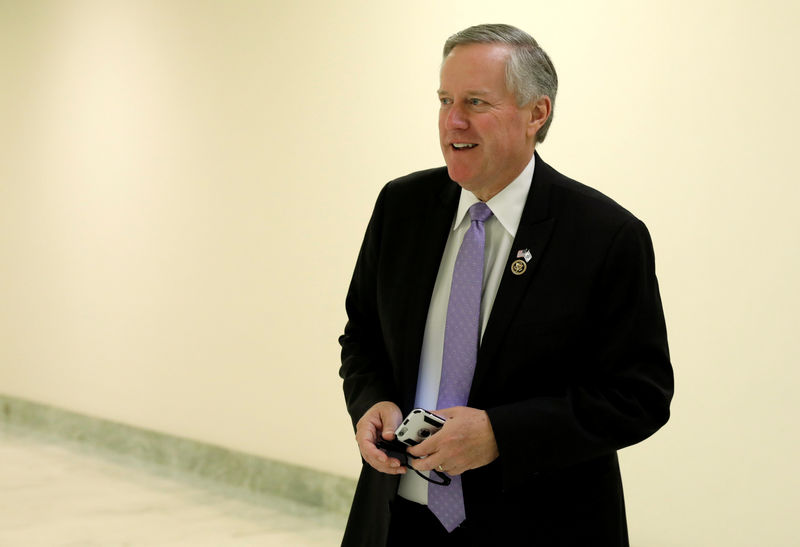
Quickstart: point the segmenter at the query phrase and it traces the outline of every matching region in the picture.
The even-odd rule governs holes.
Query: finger
[[[374,469],[381,473],[393,475],[400,474],[406,474],[407,469],[400,464],[401,463],[393,458],[389,460],[393,464],[374,464],[367,462]]]
[[[386,453],[379,449],[371,439],[362,439],[358,441],[359,449],[366,460],[371,463],[376,462],[380,464],[386,463],[388,460]]]
[[[362,450],[362,455],[369,465],[375,469],[383,473],[395,474],[400,473],[405,473],[405,469],[397,458],[390,457],[384,452],[370,443],[367,443]]]
[[[393,474],[406,472],[401,463],[397,458],[389,457],[384,451],[377,447],[374,441],[374,431],[359,432],[357,436],[357,442],[363,458],[372,467],[381,472]]]
[[[385,440],[393,440],[395,437],[395,431],[402,421],[402,414],[396,405],[392,405],[382,409],[380,414],[381,426],[382,430],[381,435]]]
[[[368,461],[371,467],[382,473],[391,474],[403,474],[406,472],[406,468],[402,465],[400,461],[394,458],[387,458],[386,463],[371,463]]]
[[[358,428],[356,438],[357,444],[364,460],[372,466],[377,469],[389,464],[389,458],[385,452],[379,449],[376,445],[376,433],[374,427],[366,426]]]
[[[381,437],[385,440],[390,441],[394,439],[395,438],[395,434],[394,429],[389,428],[385,428],[382,432]]]
[[[434,434],[422,442],[407,449],[408,453],[418,458],[422,458],[434,453],[438,450],[439,441]]]
[[[406,469],[398,459],[389,457],[386,457],[385,462],[377,461],[367,461],[373,468],[380,472],[390,474],[402,474],[406,472]]]
[[[441,455],[435,454],[428,457],[410,460],[409,463],[415,469],[421,471],[429,471],[435,469],[441,471],[439,468],[440,464],[445,469],[447,469],[446,463]]]

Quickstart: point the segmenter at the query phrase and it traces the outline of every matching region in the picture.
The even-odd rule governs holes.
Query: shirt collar
[[[529,163],[513,181],[487,202],[494,216],[511,236],[515,237],[532,181],[535,165],[535,155],[533,155]],[[467,216],[469,207],[478,202],[478,198],[470,192],[462,188],[457,211],[454,222],[453,231],[458,228]]]

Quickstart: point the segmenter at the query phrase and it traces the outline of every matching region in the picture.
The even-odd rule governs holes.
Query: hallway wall
[[[792,1],[555,2],[332,2],[44,1],[0,0],[0,393],[354,478],[360,463],[341,395],[337,338],[344,324],[343,300],[361,238],[378,191],[386,181],[411,171],[441,164],[436,131],[439,50],[448,35],[474,23],[506,21],[531,32],[550,54],[559,73],[560,87],[553,126],[539,153],[557,169],[612,196],[646,222],[653,236],[677,382],[672,422],[651,440],[621,452],[632,536],[638,545],[790,545],[799,489],[796,385],[799,381],[797,327],[800,230],[794,151],[798,116],[798,7]]]

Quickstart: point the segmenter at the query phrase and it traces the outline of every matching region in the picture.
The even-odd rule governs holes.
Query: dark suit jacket
[[[616,450],[647,438],[667,421],[674,384],[650,238],[643,223],[606,196],[558,173],[537,156],[532,185],[482,341],[468,405],[488,411],[501,456],[489,465],[462,475],[467,519],[491,522],[495,531],[492,544],[521,544],[514,538],[527,537],[537,546],[628,546],[623,497]],[[414,402],[421,347],[428,308],[442,253],[457,206],[460,187],[449,179],[445,167],[411,174],[387,184],[380,193],[362,245],[346,301],[348,322],[340,339],[345,399],[354,424],[376,401],[395,401],[406,414]],[[343,545],[383,546],[398,479],[363,465]],[[524,275],[512,275],[510,267],[519,249],[529,249],[533,256]]]

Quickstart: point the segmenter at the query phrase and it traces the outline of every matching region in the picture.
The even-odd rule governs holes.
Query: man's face
[[[532,157],[536,130],[541,124],[531,123],[534,114],[530,106],[518,107],[514,95],[506,88],[505,68],[510,49],[500,44],[469,44],[456,46],[445,59],[441,68],[439,96],[441,103],[439,118],[440,143],[450,178],[486,202],[518,176]]]

